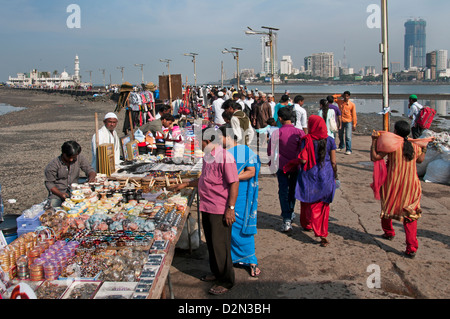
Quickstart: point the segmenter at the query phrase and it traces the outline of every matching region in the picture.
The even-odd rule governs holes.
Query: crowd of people
[[[292,223],[296,217],[295,210],[296,202],[300,202],[299,223],[304,231],[311,231],[320,241],[320,246],[328,247],[328,223],[330,208],[339,185],[336,151],[344,151],[349,156],[352,152],[352,133],[358,125],[355,104],[350,101],[351,94],[347,91],[340,95],[331,95],[319,101],[320,109],[317,114],[308,114],[303,106],[304,98],[298,94],[293,99],[285,93],[276,104],[271,95],[258,91],[246,91],[242,88],[209,88],[207,92],[197,93],[197,100],[191,100],[189,105],[199,107],[190,114],[203,114],[200,108],[208,109],[210,113],[201,130],[201,147],[204,153],[202,173],[198,179],[172,186],[170,190],[180,190],[186,187],[197,187],[200,199],[199,206],[209,257],[211,273],[203,276],[202,280],[215,283],[208,292],[217,295],[225,293],[235,285],[234,266],[245,266],[253,278],[261,274],[255,249],[255,236],[257,232],[258,195],[259,185],[258,178],[261,167],[261,151],[266,153],[271,171],[277,178],[282,232],[292,232]],[[406,236],[406,255],[413,258],[418,248],[417,237],[417,221],[421,213],[420,203],[421,191],[415,164],[423,161],[429,139],[408,139],[412,128],[405,120],[395,123],[395,132],[373,132],[370,157],[374,164],[374,197],[381,200],[381,214],[383,237],[390,240],[396,235],[392,225],[392,218],[404,221]],[[81,154],[81,148],[75,141],[63,144],[61,156],[51,162],[45,170],[46,184],[52,204],[57,205],[67,198],[71,183],[79,177],[80,171],[84,171],[90,180],[95,176],[95,169]],[[172,142],[171,128],[184,117],[171,114],[171,108],[161,107],[159,117],[135,128]],[[104,118],[104,127],[99,130],[100,140],[116,144],[117,135],[115,131],[118,119],[114,113],[107,113]],[[94,159],[95,153],[94,135],[92,147]]]

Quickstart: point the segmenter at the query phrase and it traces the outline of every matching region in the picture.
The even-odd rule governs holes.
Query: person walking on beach
[[[417,174],[416,164],[424,161],[428,143],[434,138],[409,140],[410,126],[406,121],[400,120],[395,123],[394,128],[394,133],[386,132],[382,131],[378,132],[374,131],[372,135],[372,142],[370,152],[370,159],[374,162],[373,183],[371,186],[374,192],[375,198],[381,200],[381,222],[383,233],[382,237],[391,241],[395,236],[395,231],[392,223],[392,219],[403,221],[406,238],[406,246],[405,255],[410,258],[414,258],[418,249],[417,230],[417,221],[421,216],[422,210],[420,204],[422,193],[421,184]],[[387,156],[387,163],[383,160]]]
[[[61,148],[61,155],[51,161],[46,167],[44,171],[45,181],[45,185],[48,191],[48,199],[53,207],[61,207],[62,202],[71,197],[71,185],[74,183],[78,183],[80,176],[80,172],[83,171],[86,175],[88,182],[94,182],[97,174],[87,159],[81,154],[82,148],[76,141],[66,141]]]
[[[303,138],[301,143],[302,149],[297,159],[292,160],[284,168],[284,172],[294,171],[298,170],[298,177],[296,183],[295,197],[301,202],[300,217],[300,223],[303,229],[307,231],[313,230],[315,235],[321,239],[320,245],[325,248],[329,243],[328,238],[328,222],[330,209],[330,205],[333,201],[335,193],[336,185],[335,180],[337,179],[336,146],[334,139],[328,135],[327,129],[325,121],[321,116],[315,115],[311,115],[308,121],[308,134]]]
[[[357,119],[356,108],[355,104],[349,100],[351,95],[350,91],[346,91],[340,96],[344,99],[336,99],[336,103],[337,103],[341,111],[342,123],[341,128],[339,131],[339,146],[337,150],[340,151],[344,150],[344,146],[346,151],[345,154],[348,155],[352,154],[352,131],[356,130],[357,123]]]
[[[225,124],[225,122],[222,116],[222,114],[224,111],[222,108],[223,103],[225,102],[223,98],[224,94],[222,91],[219,91],[218,93],[218,97],[212,104],[212,109],[214,113],[214,115],[213,120],[215,124],[220,126],[221,125]]]
[[[295,127],[302,130],[307,134],[307,113],[305,109],[303,108],[304,102],[304,97],[300,95],[298,95],[294,97],[294,104],[293,108],[295,113],[296,113],[296,121],[294,124]]]
[[[241,104],[238,103],[234,100],[230,99],[223,103],[222,107],[224,111],[232,115],[230,123],[235,133],[238,138],[238,143],[243,144],[250,145],[254,137],[255,133],[250,121],[248,117],[242,110]]]
[[[283,124],[279,121],[279,118],[278,113],[280,109],[285,107],[289,105],[289,100],[290,102],[289,96],[285,94],[285,95],[282,96],[279,102],[279,103],[276,104],[274,110],[273,117],[276,121],[279,128],[281,128]]]
[[[418,101],[417,95],[410,95],[409,97],[408,110],[409,108],[408,117],[412,120],[411,125],[411,130],[412,138],[414,139],[418,139],[422,134],[424,130],[423,128],[419,127],[416,123],[417,118],[420,112],[423,107]]]
[[[326,101],[327,99],[329,109],[330,109],[334,110],[335,114],[335,118],[338,130],[339,128],[339,131],[342,127],[342,114],[338,106],[334,104],[334,97],[330,95],[326,97]],[[334,135],[335,141],[336,139],[336,132]]]
[[[230,125],[225,125],[219,128],[223,136],[223,142],[224,148],[233,155],[237,165],[239,180],[239,190],[236,202],[235,212],[236,220],[232,227],[231,246],[231,253],[233,264],[242,265],[249,269],[249,273],[253,277],[259,276],[260,272],[257,259],[255,252],[255,241],[254,236],[257,232],[257,220],[258,198],[258,177],[261,165],[259,158],[247,145],[238,145],[237,138]]]
[[[282,126],[277,130],[273,132],[269,141],[267,151],[271,162],[270,166],[272,170],[276,172],[278,183],[278,196],[281,209],[282,223],[281,231],[287,232],[292,230],[292,222],[295,217],[294,211],[296,202],[295,193],[295,188],[298,174],[298,170],[287,172],[283,172],[283,167],[290,161],[297,158],[301,148],[301,139],[306,135],[303,131],[295,127],[291,122],[292,112],[289,108],[283,107],[278,112],[278,119]]]
[[[328,103],[326,99],[321,99],[319,103],[320,107],[318,114],[320,116],[325,120],[327,129],[328,135],[334,139],[334,134],[333,129],[338,127],[337,126],[335,118],[335,114],[334,110],[330,109]],[[333,124],[334,122],[334,126],[333,128]]]
[[[209,255],[209,263],[212,274],[202,276],[201,281],[216,282],[209,290],[209,293],[215,295],[221,295],[229,291],[235,285],[235,276],[231,254],[231,243],[232,225],[236,221],[235,206],[239,191],[239,180],[236,162],[232,154],[223,148],[223,138],[213,129],[207,128],[202,130],[202,148],[205,154],[203,160],[203,166],[200,178],[170,187],[171,190],[180,190],[186,187],[198,187],[198,191],[200,199],[199,209],[201,210],[203,228]]]

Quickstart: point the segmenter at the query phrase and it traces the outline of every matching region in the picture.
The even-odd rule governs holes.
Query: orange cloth
[[[356,107],[354,103],[350,101],[346,102],[340,99],[336,99],[336,103],[337,103],[341,111],[342,122],[344,123],[353,122],[353,127],[356,127],[357,123],[357,120]]]
[[[414,160],[408,161],[403,157],[403,147],[404,139],[396,134],[388,132],[380,131],[380,136],[377,141],[377,152],[388,153],[387,165],[383,159],[374,163],[373,182],[371,185],[376,199],[381,199],[381,217],[384,218],[402,220],[406,218],[410,220],[415,220],[419,218],[421,213],[420,202],[422,192],[419,178],[417,174],[416,161],[418,157],[422,154],[422,148],[427,146],[428,143],[433,140],[432,138],[424,139],[409,139],[413,146],[415,154]]]

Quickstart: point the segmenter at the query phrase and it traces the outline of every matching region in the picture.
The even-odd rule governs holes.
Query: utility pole
[[[122,78],[122,83],[124,83],[124,71],[125,67],[119,66],[121,67],[117,67],[117,69],[121,70]]]
[[[240,75],[239,56],[239,51],[244,50],[241,48],[232,47],[233,50],[229,50],[225,48],[222,52],[224,54],[229,53],[233,54],[235,61],[236,59],[237,67],[237,87],[239,91],[240,83]]]
[[[169,102],[172,109],[172,94],[171,81],[170,66],[170,62],[173,60],[167,59],[161,59],[160,62],[166,63],[168,69],[169,85]]]
[[[105,76],[106,70],[104,69],[99,69],[100,73],[101,71],[103,75],[103,87],[106,88],[106,84],[105,80],[106,82]]]
[[[194,65],[194,84],[196,88],[197,86],[197,80],[196,63],[196,56],[198,56],[198,54],[196,53],[185,53],[184,56],[189,56],[193,58],[193,61],[192,61]]]
[[[389,104],[389,54],[388,31],[388,19],[387,0],[381,0],[382,22],[382,42],[380,45],[380,53],[382,53],[382,60],[383,82],[383,115],[384,113],[383,122],[383,127],[384,131],[389,131],[390,127],[389,118],[390,111]]]
[[[92,72],[94,71],[90,70],[89,71],[85,71],[90,74],[90,86],[92,87],[93,86],[92,81]]]
[[[142,76],[142,84],[144,84],[144,68],[143,68],[145,64],[135,64],[136,67],[140,67]]]
[[[247,27],[248,29],[249,30],[245,31],[245,34],[250,35],[265,35],[269,36],[269,41],[268,45],[270,48],[271,71],[271,79],[272,93],[273,97],[275,93],[275,83],[274,79],[275,75],[274,58],[273,39],[274,33],[273,31],[279,31],[279,29],[277,28],[262,26],[261,28],[269,30],[268,32],[262,31],[256,31],[250,28],[251,27]],[[267,47],[267,42],[266,45]]]

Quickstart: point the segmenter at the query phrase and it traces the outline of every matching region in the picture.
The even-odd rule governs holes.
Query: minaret
[[[80,72],[79,59],[78,55],[76,55],[75,60],[75,67],[74,69],[75,73],[74,77],[76,82],[80,82],[81,81],[80,76]]]

